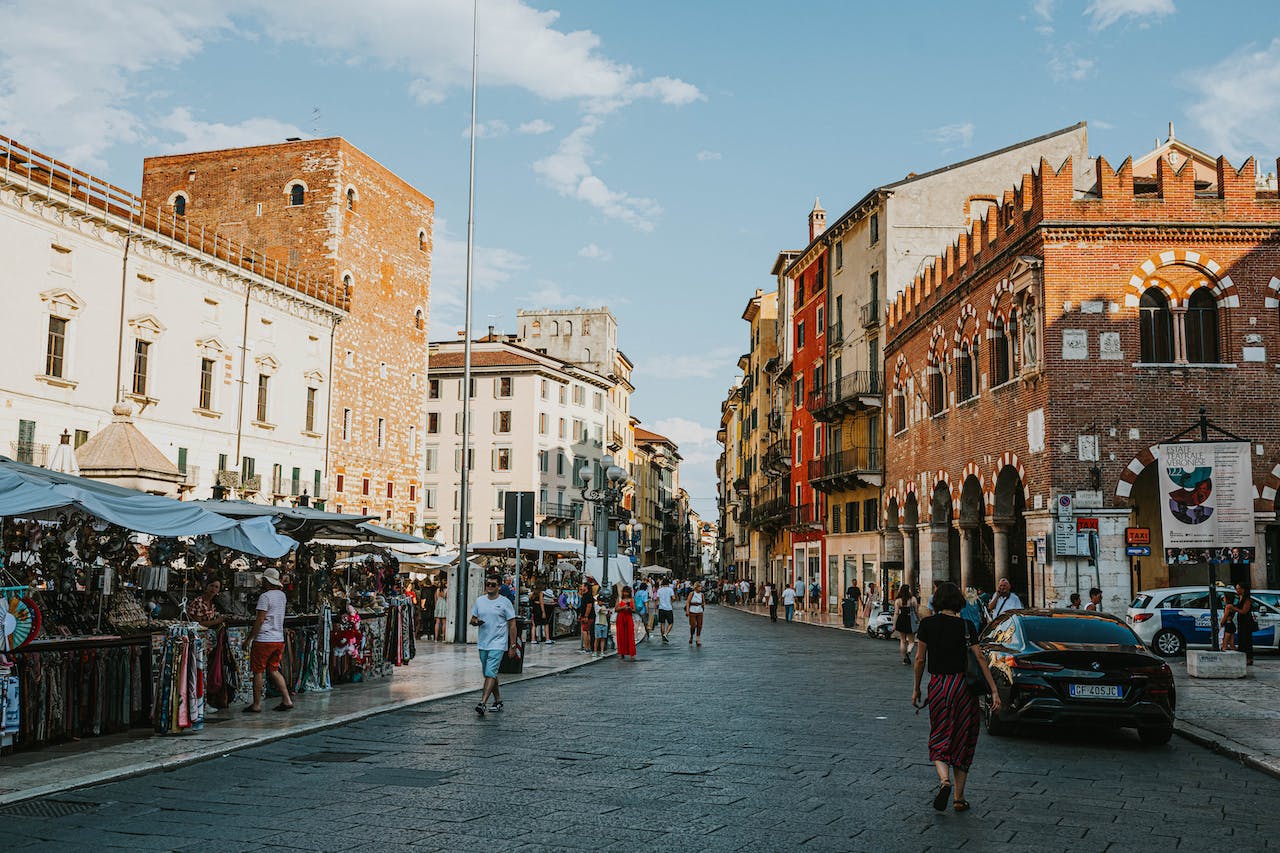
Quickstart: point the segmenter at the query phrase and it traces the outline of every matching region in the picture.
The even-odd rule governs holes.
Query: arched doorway
[[[973,587],[977,589],[994,589],[993,531],[986,522],[985,503],[981,482],[977,476],[970,474],[965,480],[961,488],[959,521],[960,573],[959,577],[962,587]]]
[[[994,583],[1007,576],[1013,589],[1029,607],[1041,600],[1032,601],[1031,584],[1025,552],[1026,532],[1024,487],[1020,473],[1014,465],[1006,464],[996,476],[992,521],[993,535],[993,557],[992,586],[983,588],[994,592]],[[1043,597],[1044,591],[1038,588],[1037,593]]]
[[[946,482],[938,482],[934,488],[930,504],[930,516],[932,559],[932,580],[948,580],[959,576],[959,532],[952,524],[952,501],[950,489]]]

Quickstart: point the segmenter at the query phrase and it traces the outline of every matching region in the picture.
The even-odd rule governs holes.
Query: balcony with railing
[[[786,526],[790,520],[789,484],[785,487],[777,485],[758,490],[751,497],[751,512],[748,518],[749,527],[767,532],[775,532]]]
[[[808,462],[808,478],[813,488],[824,493],[838,492],[861,486],[881,486],[883,481],[883,453],[880,447],[854,447],[831,453]]]
[[[823,422],[834,422],[847,415],[866,410],[879,409],[883,406],[883,374],[878,371],[855,371],[809,394],[807,407],[814,419]]]
[[[549,519],[559,519],[572,521],[577,520],[581,512],[582,506],[581,502],[540,501],[539,506],[539,514]]]
[[[780,412],[769,412],[766,419],[769,430],[776,432],[783,430],[783,414]]]
[[[42,467],[46,466],[49,456],[49,444],[18,440],[10,442],[14,461],[22,463]]]
[[[200,477],[200,467],[188,464],[184,470],[180,471],[182,479],[178,486],[182,490],[189,491],[197,487]]]
[[[790,472],[792,461],[792,454],[791,443],[789,439],[784,438],[773,442],[766,449],[763,461],[764,472],[772,476],[780,476]]]
[[[804,504],[791,507],[789,527],[793,529],[821,529],[824,520],[818,515],[816,504]]]
[[[878,300],[874,300],[861,306],[860,313],[861,324],[864,329],[876,327],[880,324],[880,304]]]

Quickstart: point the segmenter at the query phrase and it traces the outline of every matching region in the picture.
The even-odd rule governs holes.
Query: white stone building
[[[324,475],[332,333],[345,312],[306,292],[308,284],[283,267],[270,267],[248,249],[186,229],[175,211],[162,222],[134,196],[0,137],[0,242],[6,302],[0,325],[8,356],[0,364],[0,453],[41,465],[64,431],[72,432],[77,447],[112,420],[113,405],[127,401],[138,429],[181,471],[183,496],[209,497],[220,469],[223,481],[241,486],[231,494],[263,501],[284,500],[305,491],[314,496]]]
[[[503,538],[504,494],[514,491],[534,491],[537,533],[571,539],[581,535],[582,508],[576,471],[590,460],[594,471],[605,452],[606,402],[612,380],[516,343],[508,338],[492,334],[472,344],[471,486],[469,542]],[[453,545],[460,537],[460,484],[462,464],[462,425],[463,341],[431,343],[427,387],[424,489],[426,530]]]

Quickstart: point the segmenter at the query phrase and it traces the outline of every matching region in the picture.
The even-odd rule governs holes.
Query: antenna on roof
[[[318,106],[313,108],[311,119],[311,127],[313,136],[318,137],[319,135],[319,127],[322,114],[320,109]]]
[[[1174,124],[1171,120],[1168,124],[1168,137],[1169,141],[1173,141],[1175,138]]]

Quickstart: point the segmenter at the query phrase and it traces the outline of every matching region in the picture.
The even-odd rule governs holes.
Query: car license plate
[[[1116,685],[1094,684],[1083,684],[1071,683],[1069,687],[1069,695],[1073,698],[1106,699],[1113,699],[1117,700],[1122,698],[1120,687]]]

